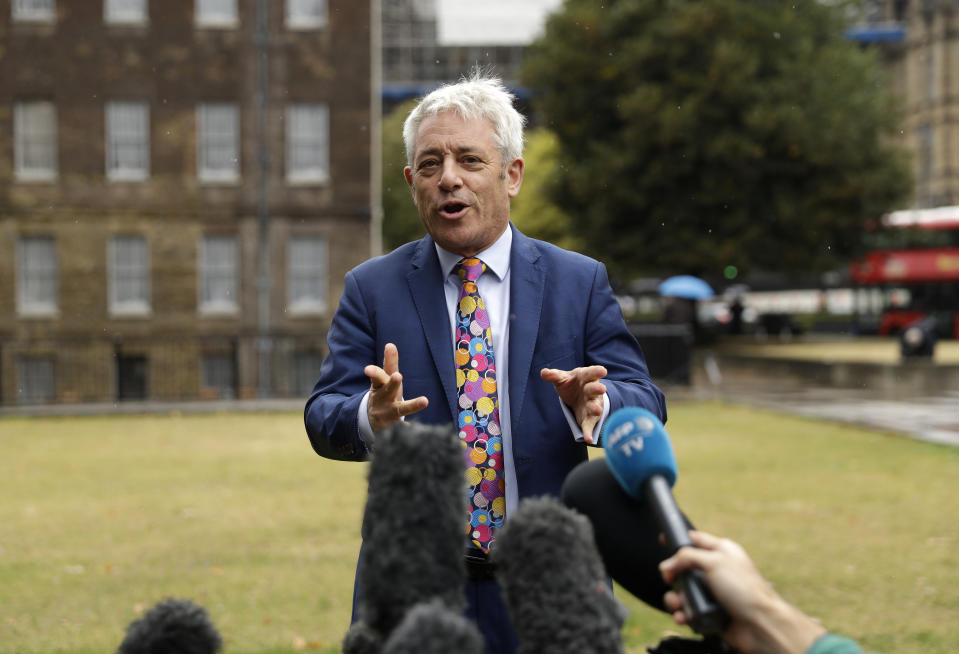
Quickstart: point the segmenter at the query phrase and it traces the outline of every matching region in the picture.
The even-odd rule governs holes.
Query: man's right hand
[[[375,433],[398,421],[403,417],[425,409],[429,401],[424,395],[410,400],[403,400],[402,377],[398,369],[398,350],[394,344],[390,343],[385,345],[382,369],[372,364],[365,367],[364,374],[372,380],[367,405],[367,411],[370,424]]]

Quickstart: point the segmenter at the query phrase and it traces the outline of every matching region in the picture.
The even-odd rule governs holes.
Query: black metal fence
[[[694,337],[692,327],[688,324],[652,323],[629,323],[628,328],[643,349],[651,377],[658,384],[669,385],[673,384],[690,385],[691,360]]]

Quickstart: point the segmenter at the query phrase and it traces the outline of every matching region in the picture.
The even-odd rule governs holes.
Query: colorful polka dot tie
[[[470,541],[484,552],[488,552],[493,542],[495,529],[502,525],[506,514],[503,457],[503,444],[499,421],[499,411],[492,334],[489,316],[479,294],[476,282],[486,269],[486,265],[476,258],[465,258],[458,263],[455,269],[462,281],[456,312],[455,349],[459,435],[465,446],[469,500],[468,533]]]

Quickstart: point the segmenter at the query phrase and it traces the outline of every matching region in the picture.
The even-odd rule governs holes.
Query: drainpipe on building
[[[382,191],[382,59],[381,49],[382,41],[382,10],[380,0],[370,0],[370,81],[371,87],[370,128],[369,132],[371,141],[370,210],[371,217],[370,232],[370,255],[375,256],[382,254],[383,248],[382,228],[383,220]]]
[[[271,289],[272,283],[270,271],[270,240],[268,191],[270,162],[268,133],[269,83],[268,71],[269,57],[268,0],[256,0],[254,47],[256,62],[256,83],[255,100],[257,156],[257,241],[256,245],[257,261],[256,287],[258,304],[256,349],[258,362],[258,398],[272,397],[271,370],[272,340],[270,329]]]

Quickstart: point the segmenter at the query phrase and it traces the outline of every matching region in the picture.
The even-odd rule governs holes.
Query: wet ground
[[[812,386],[793,379],[779,377],[772,379],[737,371],[723,371],[721,365],[715,364],[711,367],[702,365],[693,371],[693,384],[689,388],[675,389],[677,397],[687,397],[691,399],[717,399],[728,402],[765,408],[806,417],[817,418],[868,427],[924,441],[959,447],[959,388],[946,388],[935,394],[890,399],[887,393],[874,392],[867,388],[858,389]]]
[[[940,396],[891,400],[873,397],[868,391],[857,391],[846,389],[806,389],[772,390],[756,387],[738,388],[730,387],[721,391],[714,389],[700,389],[690,392],[691,397],[720,399],[724,401],[765,408],[792,414],[835,421],[883,430],[919,440],[959,447],[959,391],[948,392]]]

